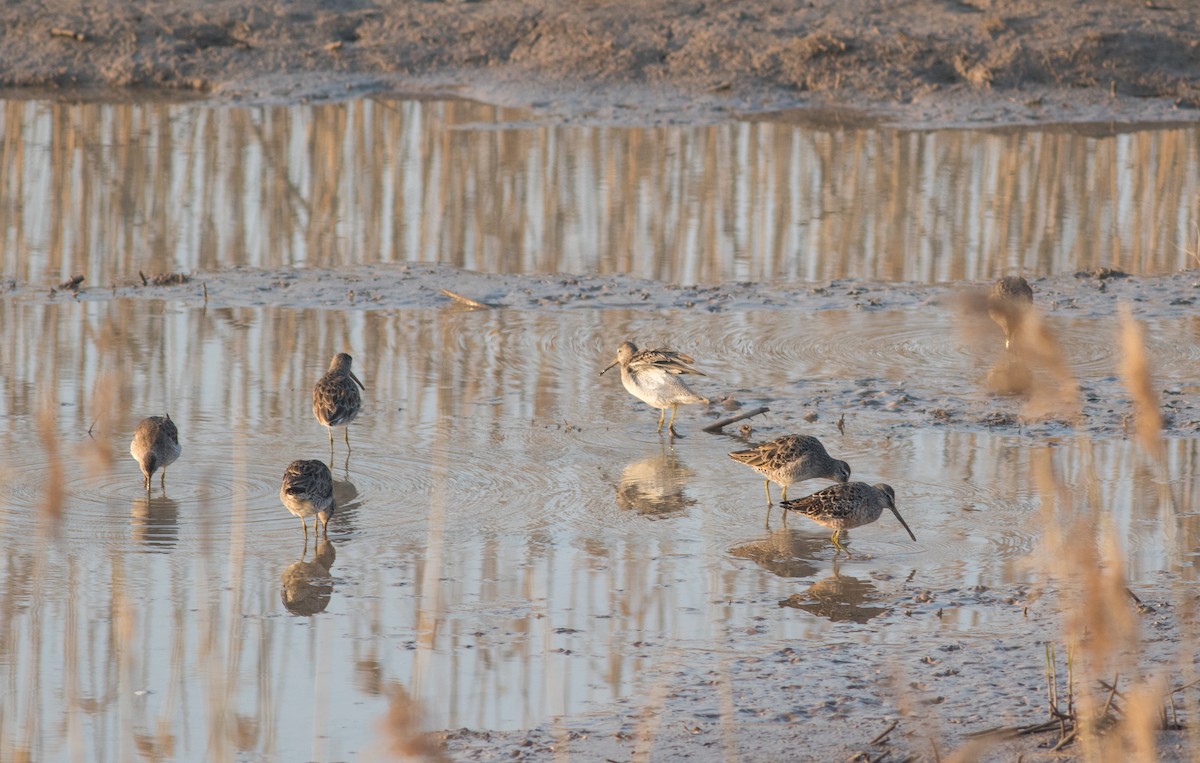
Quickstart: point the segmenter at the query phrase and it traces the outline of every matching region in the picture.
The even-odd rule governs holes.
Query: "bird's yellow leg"
[[[765,482],[765,487],[768,503],[769,508],[772,504],[771,496],[769,488],[770,481],[768,478]]]
[[[677,405],[672,405],[672,414],[668,428],[673,431],[673,424],[674,420],[677,410]],[[664,411],[665,414],[665,408]]]
[[[785,501],[787,500],[786,496],[787,492],[787,486],[785,483],[782,487],[782,496],[781,501]]]
[[[165,481],[166,467],[164,467],[161,475],[160,482],[161,486],[165,491]]]
[[[350,445],[348,437],[348,425],[344,430],[345,436],[345,441],[348,449]]]
[[[658,423],[657,432],[661,432],[662,427],[664,422],[665,414],[665,408],[660,409],[660,418]]]
[[[307,524],[306,519],[301,515],[300,519],[302,523],[302,526],[304,530],[306,542],[308,537]]]
[[[838,552],[844,553],[849,558],[851,556],[847,548],[839,542],[840,528],[835,530],[831,538],[834,545]]]

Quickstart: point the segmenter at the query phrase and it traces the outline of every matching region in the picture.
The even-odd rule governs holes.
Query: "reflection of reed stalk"
[[[755,122],[677,129],[458,129],[527,115],[477,103],[390,103],[366,100],[316,107],[213,110],[166,103],[53,105],[12,99],[3,105],[5,183],[16,202],[0,211],[0,228],[23,231],[15,246],[16,280],[38,280],[51,261],[55,270],[88,273],[88,283],[105,284],[135,279],[149,252],[194,252],[192,261],[149,263],[187,272],[250,264],[264,268],[344,266],[368,251],[381,261],[437,261],[481,271],[578,272],[580,263],[665,281],[787,278],[816,281],[851,276],[882,280],[957,280],[1024,267],[1058,273],[1112,266],[1140,272],[1171,272],[1194,264],[1199,184],[1194,127],[1087,138],[1068,131],[979,135],[971,132],[896,133],[884,130],[799,129],[791,124]],[[134,217],[156,240],[111,248],[106,271],[94,272],[77,240],[123,241]],[[1175,241],[1162,241],[1163,221],[1178,221]],[[189,242],[201,226],[195,220],[223,222]],[[990,243],[964,248],[949,245],[965,239]],[[240,161],[204,161],[212,157],[242,157]]]

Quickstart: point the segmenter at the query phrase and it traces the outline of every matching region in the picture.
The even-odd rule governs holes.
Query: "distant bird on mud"
[[[352,359],[350,355],[345,353],[338,353],[332,359],[328,370],[316,384],[312,392],[312,410],[318,421],[328,429],[331,455],[333,451],[333,441],[332,428],[337,427],[345,427],[345,442],[349,449],[348,426],[358,415],[361,405],[360,387],[365,391],[365,387],[351,369]]]
[[[705,375],[690,367],[694,359],[688,355],[665,349],[654,349],[640,350],[631,342],[627,341],[620,344],[615,361],[599,373],[602,375],[619,364],[621,368],[621,377],[623,385],[628,392],[652,407],[661,410],[657,431],[661,432],[666,409],[671,408],[672,414],[668,428],[671,436],[678,436],[674,429],[673,424],[678,405],[698,403],[709,403],[708,399],[694,393],[679,376],[683,374]]]
[[[315,534],[318,519],[327,537],[327,526],[336,509],[333,494],[333,482],[330,470],[324,463],[318,460],[297,460],[290,463],[285,470],[280,491],[280,499],[289,512],[301,519],[306,539],[308,532],[307,517],[311,516],[315,517],[313,525]]]
[[[1018,334],[1023,320],[1033,303],[1033,292],[1028,282],[1021,276],[1005,276],[996,281],[988,298],[988,313],[992,320],[1000,326],[1005,335],[1005,344],[1006,350]]]
[[[845,529],[851,529],[875,522],[880,516],[884,508],[890,509],[910,536],[916,542],[915,536],[896,508],[894,491],[889,485],[883,484],[870,485],[862,482],[850,482],[835,485],[803,498],[780,503],[783,510],[802,514],[823,526],[834,530],[831,540],[839,552],[850,554],[839,541],[840,532]]]
[[[787,501],[787,489],[790,484],[814,478],[822,478],[844,483],[850,479],[851,470],[848,463],[831,457],[821,442],[815,437],[804,435],[787,435],[748,449],[729,453],[730,458],[751,467],[764,476],[768,507],[772,504],[769,486],[773,480],[782,486],[782,500]]]
[[[166,467],[175,462],[181,453],[177,427],[168,414],[164,416],[151,416],[140,421],[136,428],[130,448],[131,455],[138,463],[144,476],[145,491],[150,492],[151,477],[157,469],[162,469],[161,484],[165,490],[165,479]]]

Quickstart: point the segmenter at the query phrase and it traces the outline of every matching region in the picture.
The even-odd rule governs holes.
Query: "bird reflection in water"
[[[634,511],[640,514],[657,517],[671,516],[684,512],[697,502],[684,494],[685,483],[693,475],[692,471],[680,462],[673,448],[664,446],[662,453],[630,463],[624,468],[616,491],[617,502],[620,508]]]
[[[336,557],[334,544],[326,538],[320,539],[316,544],[314,561],[307,561],[308,542],[306,537],[301,559],[288,566],[281,575],[281,595],[282,603],[289,612],[299,615],[312,615],[324,611],[331,600],[333,589],[333,582],[330,572]]]
[[[131,508],[131,531],[134,539],[151,547],[167,549],[175,547],[178,540],[178,522],[179,506],[178,502],[164,496],[152,497],[148,494],[134,499]]]
[[[778,606],[799,609],[834,622],[847,622],[864,623],[889,611],[887,607],[866,605],[878,597],[879,591],[873,583],[840,573],[839,562],[834,559],[832,575],[815,582],[803,593],[797,593],[779,602]]]
[[[823,538],[816,538],[793,529],[781,528],[770,532],[765,539],[756,540],[731,548],[729,552],[731,556],[752,561],[771,573],[783,578],[799,578],[816,576],[820,569],[813,560],[822,553],[827,541]]]

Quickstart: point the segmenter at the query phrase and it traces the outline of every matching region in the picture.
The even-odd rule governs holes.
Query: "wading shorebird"
[[[1028,282],[1021,276],[1005,276],[996,281],[988,298],[988,313],[992,320],[998,324],[1004,332],[1006,350],[1010,347],[1013,340],[1018,334],[1022,320],[1033,305],[1033,292]]]
[[[161,485],[165,490],[165,479],[166,467],[175,462],[181,454],[177,427],[168,415],[162,416],[151,416],[140,421],[136,428],[130,448],[131,455],[138,463],[144,476],[145,489],[149,493],[152,474],[158,469],[162,468]]]
[[[894,491],[889,485],[883,484],[870,485],[862,482],[851,482],[835,485],[803,498],[782,502],[780,507],[786,511],[799,513],[823,526],[834,530],[831,540],[838,551],[851,555],[839,541],[840,531],[872,523],[879,518],[884,508],[890,509],[910,536],[916,542],[915,536],[896,508]]]
[[[707,398],[695,394],[679,376],[683,374],[705,375],[690,367],[694,359],[688,355],[665,349],[654,349],[640,350],[631,342],[627,341],[620,344],[615,361],[599,373],[602,375],[619,363],[623,385],[629,393],[651,406],[660,410],[660,417],[657,431],[661,432],[666,409],[671,408],[672,414],[668,428],[671,435],[678,436],[673,427],[673,423],[678,405],[709,402]]]
[[[338,353],[332,359],[328,370],[316,384],[312,392],[312,409],[317,420],[328,429],[331,456],[333,452],[333,441],[332,428],[337,427],[345,427],[345,441],[349,450],[348,426],[358,415],[361,405],[360,387],[365,391],[365,387],[351,369],[352,359],[350,355],[345,353]]]
[[[333,483],[330,469],[320,460],[296,460],[289,464],[285,471],[280,492],[280,499],[289,512],[301,519],[306,539],[308,529],[306,517],[315,516],[313,527],[316,534],[318,519],[327,538],[327,525],[336,510],[333,495]]]
[[[751,467],[764,476],[768,507],[772,505],[769,484],[773,481],[782,486],[782,501],[787,501],[787,489],[790,484],[816,478],[822,478],[844,483],[849,480],[851,472],[848,462],[831,458],[821,442],[815,437],[803,435],[787,435],[746,450],[735,451],[728,454],[732,459]]]

